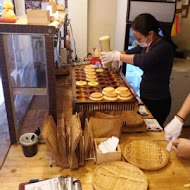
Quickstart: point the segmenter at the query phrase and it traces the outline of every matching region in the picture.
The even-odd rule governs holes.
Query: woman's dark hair
[[[133,28],[131,29],[135,29],[134,30],[139,32],[145,36],[147,36],[151,30],[152,31],[153,31],[157,33],[159,32],[160,26],[159,22],[155,19],[155,17],[150,14],[141,14],[137,16],[132,23],[131,27]]]
[[[167,26],[158,22],[155,17],[150,14],[145,13],[137,16],[134,20],[131,25],[131,28],[137,31],[145,36],[147,36],[151,30],[158,34],[161,29],[162,31],[162,32],[166,41],[167,41],[172,45],[175,50],[177,47],[172,40],[170,35],[171,31],[171,26]]]

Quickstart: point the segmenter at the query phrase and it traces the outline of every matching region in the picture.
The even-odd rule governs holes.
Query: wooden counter
[[[82,182],[82,190],[93,190],[92,183],[92,175],[95,168],[97,167],[92,160],[87,162],[84,167],[82,167],[75,171],[71,171],[68,169],[64,169],[57,167],[50,167],[51,154],[45,144],[41,144],[37,147],[39,147],[38,154],[31,158],[27,158],[23,155],[21,145],[12,145],[9,152],[5,162],[0,172],[0,178],[1,190],[17,190],[20,183],[29,181],[30,179],[43,178],[50,178],[58,176],[65,176],[70,175],[78,179]],[[149,190],[185,190],[188,188],[184,188],[184,184],[190,184],[190,160],[181,159],[176,156],[175,152],[170,152],[170,160],[167,166],[159,171],[151,172],[144,172],[148,179],[149,185]],[[64,111],[65,116],[67,125],[71,125],[70,120],[72,112],[72,104],[71,97],[72,99],[71,86],[71,78],[69,77],[57,78],[57,104],[58,112],[61,113]],[[158,142],[161,146],[165,147],[167,143],[164,139],[164,136],[163,132],[147,132],[145,133],[129,133],[122,135],[121,139],[121,143],[131,139],[141,139],[154,140]],[[190,129],[185,127],[182,133],[183,137],[190,137]],[[152,118],[150,112],[148,118]],[[25,133],[26,131],[29,129],[25,129]]]
[[[75,171],[71,171],[68,169],[62,169],[58,167],[50,167],[50,162],[51,154],[48,150],[46,144],[40,144],[39,147],[38,154],[31,158],[27,158],[23,156],[22,150],[20,145],[12,145],[4,165],[0,171],[0,178],[1,190],[17,190],[20,182],[26,182],[31,179],[42,178],[49,178],[62,175],[64,176],[71,175],[76,178],[81,180],[83,190],[94,190],[91,183],[92,179],[92,174],[94,170],[97,166],[92,161],[88,161],[84,167],[82,167]],[[190,170],[190,160],[186,160],[181,158],[178,158],[174,152],[170,152],[170,160],[167,166],[159,171],[150,172],[144,172],[148,179],[149,185],[149,189],[154,190],[182,190],[186,189],[183,184],[190,184],[190,176],[189,178]],[[148,132],[146,133],[138,133],[124,134],[121,139],[121,142],[123,142],[127,139],[143,139],[154,140],[158,142],[161,146],[165,147],[167,143],[164,139],[163,132]]]

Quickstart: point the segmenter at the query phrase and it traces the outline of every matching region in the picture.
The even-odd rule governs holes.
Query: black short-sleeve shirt
[[[128,54],[134,54],[134,65],[139,67],[139,68],[143,70],[142,80],[140,86],[140,95],[145,98],[154,100],[165,99],[169,97],[170,96],[170,92],[169,87],[171,70],[173,65],[174,50],[173,49],[169,42],[162,38],[158,43],[156,43],[146,54],[146,48],[142,48],[138,46],[130,50],[126,50],[127,55]]]

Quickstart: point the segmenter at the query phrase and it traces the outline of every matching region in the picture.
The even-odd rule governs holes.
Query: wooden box
[[[50,17],[49,10],[41,10],[27,9],[27,18],[28,24],[41,25],[48,25],[50,22]]]
[[[116,150],[117,151],[107,153],[105,154],[102,153],[98,147],[99,144],[104,141],[108,139],[109,138],[96,138],[94,139],[95,147],[95,152],[96,160],[96,164],[99,164],[110,161],[120,161],[121,159],[121,150],[119,144],[118,146]]]

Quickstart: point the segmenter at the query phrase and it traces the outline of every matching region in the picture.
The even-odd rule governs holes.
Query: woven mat
[[[95,190],[146,190],[148,186],[148,182],[146,177],[142,171],[138,168],[128,163],[123,162],[119,161],[115,161],[111,162],[107,162],[101,165],[94,171],[92,180],[93,186]]]
[[[141,169],[146,170],[158,170],[162,168],[167,164],[169,159],[169,155],[167,151],[159,145],[158,144],[151,141],[143,140],[134,140],[132,141],[128,141],[124,146],[123,151],[123,155],[126,160],[130,163],[136,166]]]

